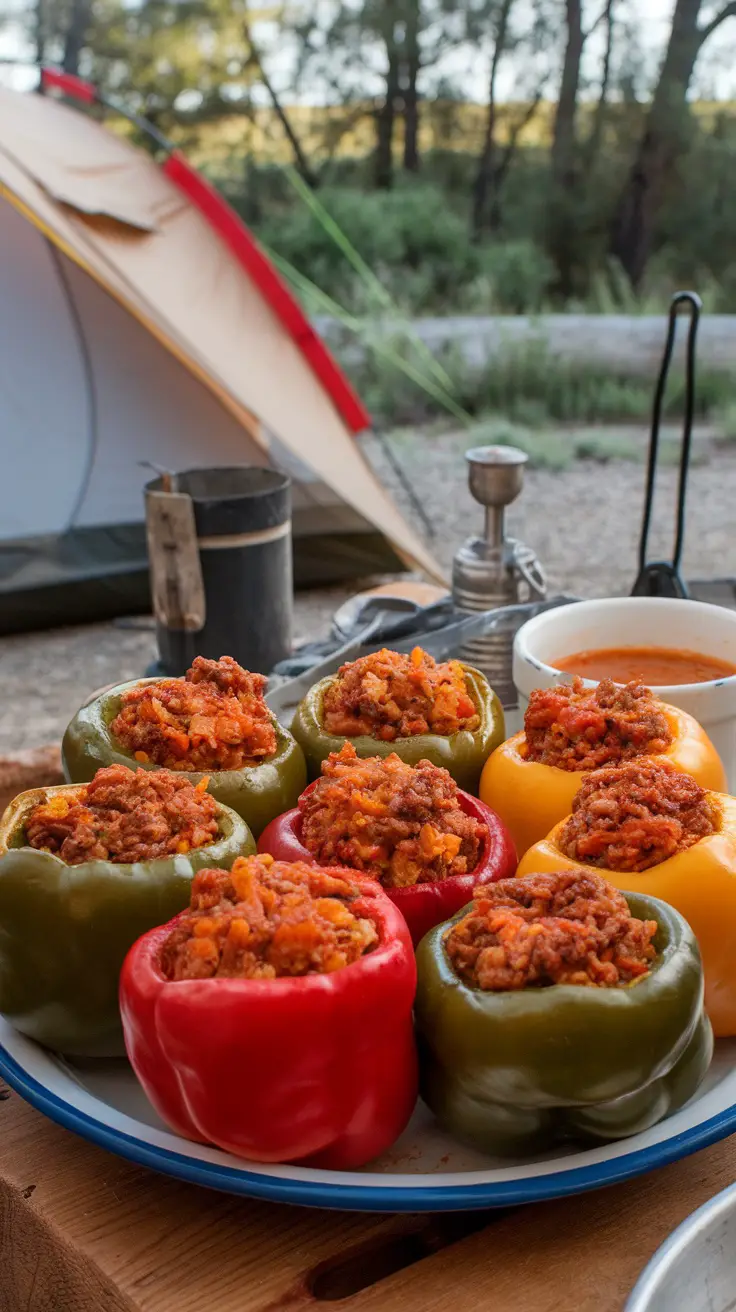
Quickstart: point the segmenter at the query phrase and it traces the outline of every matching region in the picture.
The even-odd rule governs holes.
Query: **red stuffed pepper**
[[[294,1162],[346,1171],[362,1166],[390,1147],[408,1122],[417,1098],[417,1072],[412,1020],[417,968],[403,919],[376,883],[344,870],[278,862],[264,855],[239,859],[230,871],[200,871],[193,884],[190,910],[138,940],[125,960],[120,982],[120,1003],[128,1057],[153,1106],[176,1133],[260,1162]]]
[[[447,771],[425,760],[412,767],[395,755],[360,759],[351,743],[346,743],[340,752],[331,754],[322,765],[322,776],[301,793],[298,807],[273,820],[260,837],[259,850],[282,860],[314,862],[322,866],[341,865],[377,879],[406,920],[415,947],[429,930],[452,916],[470,901],[474,886],[513,876],[517,862],[513,842],[501,821],[488,806],[459,789]]]

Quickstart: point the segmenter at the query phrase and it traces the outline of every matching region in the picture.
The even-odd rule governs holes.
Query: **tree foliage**
[[[32,62],[51,61],[92,80],[190,149],[274,250],[329,294],[357,304],[364,294],[343,265],[341,252],[278,168],[288,161],[322,200],[367,262],[408,308],[438,311],[449,306],[533,310],[552,304],[614,304],[684,280],[706,286],[713,302],[731,310],[736,292],[731,179],[736,147],[736,114],[726,100],[709,111],[696,103],[697,81],[717,33],[726,34],[736,13],[736,0],[671,0],[671,23],[659,50],[648,49],[635,0],[285,0],[267,9],[242,0],[27,0],[0,0],[4,48]]]

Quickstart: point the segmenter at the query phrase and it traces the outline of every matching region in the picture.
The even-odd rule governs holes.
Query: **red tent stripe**
[[[208,220],[228,246],[238,262],[258,288],[302,353],[352,433],[362,432],[371,425],[370,416],[326,347],[269,260],[245,225],[218,192],[193,168],[179,152],[174,151],[162,167],[169,177]]]
[[[92,104],[97,100],[97,91],[92,84],[75,75],[64,73],[59,70],[44,67],[41,71],[41,83],[44,89],[56,89],[73,99],[77,99],[85,103]]]

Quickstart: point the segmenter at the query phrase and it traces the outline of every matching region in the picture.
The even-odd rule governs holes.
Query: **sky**
[[[736,99],[736,18],[728,21],[709,39],[698,62],[691,92],[696,97],[720,99]],[[654,79],[669,33],[674,0],[620,0],[616,10],[620,21],[634,23],[637,30],[636,42],[650,78]],[[583,73],[593,79],[602,59],[605,38],[602,26],[586,43],[583,67]],[[507,60],[500,76],[499,91],[502,98],[512,98],[521,71]],[[485,55],[469,64],[475,98],[484,99],[487,59]],[[583,0],[584,26],[591,24],[603,8],[602,0]],[[722,3],[704,0],[701,21],[706,23],[721,9]]]
[[[691,92],[695,98],[736,100],[736,22],[735,18],[726,21],[708,42],[698,62]],[[654,79],[668,33],[674,0],[619,0],[617,10],[623,20],[633,20],[636,28],[635,45],[645,64],[648,76]],[[482,47],[467,45],[451,51],[436,69],[464,87],[468,99],[485,102],[490,52]],[[290,84],[291,53],[274,24],[263,26],[262,40],[272,80],[283,89]],[[534,82],[534,70],[528,63],[510,56],[502,62],[498,84],[499,99],[523,98]],[[31,70],[0,63],[0,84],[23,90],[35,86],[36,74]],[[583,75],[593,83],[602,58],[604,35],[601,27],[586,44]],[[7,29],[0,31],[0,60],[14,60],[24,53],[16,34]],[[298,99],[304,103],[325,103],[325,89],[316,82],[302,87]],[[381,87],[378,71],[372,73],[367,59],[361,71],[365,94],[373,94]],[[584,24],[589,24],[600,11],[603,0],[583,0]],[[726,1],[705,0],[701,21],[708,21]],[[514,10],[523,28],[524,6]],[[14,0],[20,11],[29,0]],[[554,78],[550,84],[550,92],[554,87]]]

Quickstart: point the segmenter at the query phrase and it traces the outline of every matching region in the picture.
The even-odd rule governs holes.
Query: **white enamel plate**
[[[501,1161],[465,1150],[439,1131],[429,1111],[420,1103],[408,1128],[390,1152],[364,1170],[350,1173],[253,1163],[184,1140],[168,1131],[153,1111],[126,1061],[73,1063],[55,1056],[17,1033],[0,1018],[0,1076],[26,1100],[56,1122],[91,1141],[137,1163],[178,1178],[231,1193],[305,1205],[385,1212],[426,1212],[514,1205],[585,1191],[636,1176],[694,1152],[736,1131],[736,1040],[720,1041],[706,1082],[687,1106],[649,1131],[613,1145],[578,1152],[567,1148],[533,1159]]]

